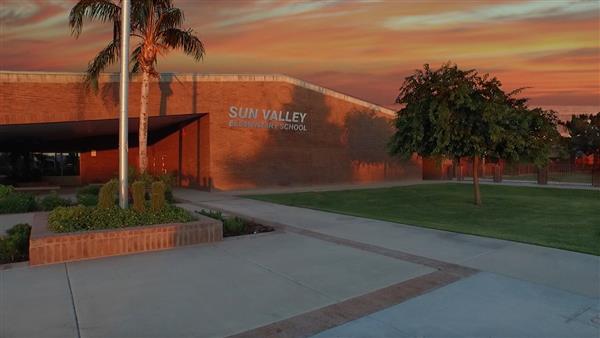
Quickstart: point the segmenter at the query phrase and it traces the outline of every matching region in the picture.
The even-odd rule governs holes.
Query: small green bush
[[[224,234],[231,236],[239,235],[245,233],[246,226],[246,222],[242,219],[237,217],[232,217],[228,218],[223,219],[223,230]]]
[[[146,191],[145,183],[142,181],[135,181],[131,186],[131,192],[133,200],[133,209],[138,212],[144,212],[145,208],[145,195]]]
[[[114,207],[116,203],[116,196],[118,188],[118,181],[113,179],[106,183],[100,188],[98,196],[98,208],[104,209],[108,209]]]
[[[50,213],[48,221],[48,227],[51,231],[58,232],[70,232],[88,230],[119,228],[135,226],[158,224],[180,222],[189,222],[195,219],[191,214],[183,209],[174,206],[168,205],[159,211],[147,210],[143,212],[138,212],[132,209],[122,209],[115,206],[111,208],[103,208],[80,206],[60,207],[55,209]]]
[[[161,181],[157,181],[152,183],[151,198],[151,206],[153,211],[158,211],[163,209],[166,205],[165,193],[166,191],[166,184]]]
[[[13,213],[21,213],[35,211],[37,207],[35,197],[30,194],[15,192],[13,192],[3,197],[0,197],[0,214]]]
[[[158,180],[164,183],[166,187],[165,197],[167,201],[171,203],[174,202],[174,197],[172,191],[175,181],[175,176],[171,174],[162,174],[157,177],[157,181]]]
[[[12,186],[8,185],[1,185],[0,183],[0,198],[6,197],[14,192],[14,188]]]
[[[81,205],[88,206],[97,206],[98,202],[98,197],[97,195],[87,194],[79,194],[81,195],[77,195],[77,203]]]
[[[137,176],[136,181],[141,181],[144,183],[146,188],[150,189],[152,184],[152,183],[156,181],[154,177],[150,174],[146,172],[147,173],[142,173]]]
[[[203,209],[196,212],[202,215],[215,219],[222,221],[223,227],[223,232],[224,236],[235,236],[245,234],[248,226],[248,222],[238,217],[226,217],[219,211],[207,210]]]
[[[84,186],[78,189],[77,194],[78,195],[98,195],[101,187],[101,185],[95,184],[89,184],[91,185]]]
[[[40,209],[44,211],[50,211],[60,206],[67,206],[71,205],[71,201],[68,199],[63,198],[59,196],[56,192],[57,191],[53,191],[51,194],[44,197],[39,200],[38,204]]]
[[[223,221],[225,219],[222,213],[223,212],[211,210],[202,209],[199,211],[195,211],[198,213],[205,216],[215,219]]]
[[[6,235],[0,237],[0,264],[24,261],[28,259],[29,244],[29,240],[31,228],[28,224],[17,224],[8,230]]]

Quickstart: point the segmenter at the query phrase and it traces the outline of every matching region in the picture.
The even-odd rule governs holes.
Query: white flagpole
[[[119,128],[119,206],[122,208],[128,208],[128,109],[129,57],[130,14],[131,5],[129,0],[121,0],[121,16],[120,57],[121,55],[120,70],[120,105]]]

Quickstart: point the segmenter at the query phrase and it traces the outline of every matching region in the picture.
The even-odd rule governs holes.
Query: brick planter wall
[[[163,250],[181,246],[220,241],[223,240],[222,225],[220,221],[198,215],[198,220],[193,222],[155,225],[68,233],[54,233],[47,230],[48,218],[48,213],[35,213],[30,240],[29,257],[29,265],[37,265],[50,264],[143,252]]]

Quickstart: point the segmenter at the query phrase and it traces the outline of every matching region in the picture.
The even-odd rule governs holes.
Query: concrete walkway
[[[0,236],[5,234],[6,231],[11,228],[15,225],[20,223],[31,224],[33,220],[34,213],[19,213],[17,214],[0,214]]]
[[[575,295],[555,289],[544,287],[510,278],[488,273],[480,273],[424,295],[317,334],[313,338],[363,338],[408,337],[537,337],[541,338],[558,337],[580,338],[585,337],[598,337],[600,333],[600,322],[594,321],[600,311],[600,305],[597,300]]]
[[[277,231],[270,233],[230,240],[217,244],[193,246],[174,250],[31,268],[23,265],[0,271],[0,337],[222,337],[238,333],[326,306],[394,284],[430,273],[435,270],[428,267],[295,234]]]
[[[349,216],[234,197],[222,194],[219,199],[213,200],[213,195],[192,190],[179,189],[175,191],[176,197],[197,205],[226,211],[254,218],[353,241],[439,260],[537,283],[586,296],[600,297],[600,257],[591,255],[515,242],[449,232],[357,217]]]

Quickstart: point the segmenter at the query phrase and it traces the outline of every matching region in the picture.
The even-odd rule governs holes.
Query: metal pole
[[[128,207],[128,93],[129,49],[130,21],[130,0],[122,0],[121,17],[121,35],[120,40],[121,44],[120,49],[120,105],[119,128],[119,206],[124,209]]]

